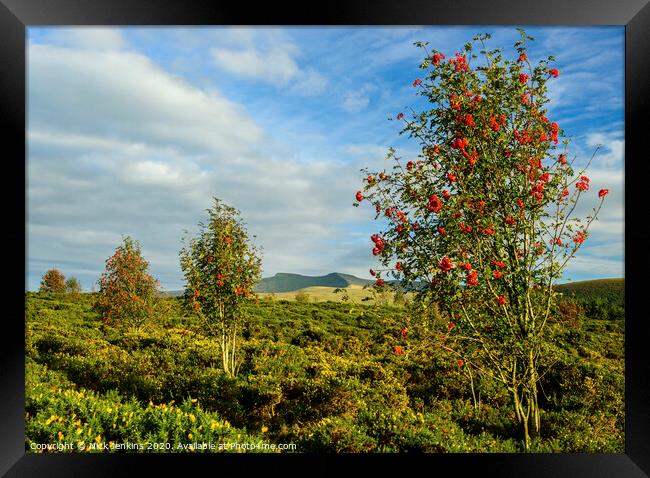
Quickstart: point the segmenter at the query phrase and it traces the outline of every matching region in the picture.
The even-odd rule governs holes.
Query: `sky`
[[[480,31],[492,34],[488,46],[501,48],[512,58],[518,34],[515,27],[473,26],[467,27],[128,27],[27,28],[27,253],[26,290],[37,290],[42,276],[50,267],[77,278],[86,292],[95,286],[107,260],[127,234],[140,242],[143,255],[164,291],[184,288],[178,257],[185,231],[196,232],[215,196],[238,209],[248,230],[262,250],[264,277],[283,271],[317,276],[340,271],[369,279],[368,269],[377,266],[369,236],[379,230],[371,206],[353,208],[355,192],[362,187],[361,167],[376,170],[391,166],[383,159],[391,146],[405,159],[418,156],[418,144],[399,134],[400,124],[388,119],[418,103],[412,83],[421,73],[422,50],[412,43],[427,40],[431,47],[452,55]],[[549,115],[571,139],[570,152],[583,165],[599,145],[603,145],[590,166],[591,190],[575,212],[584,218],[597,203],[597,191],[604,186],[611,191],[590,236],[566,270],[562,281],[624,276],[624,27],[528,27],[525,31],[535,38],[527,51],[532,62],[554,54],[560,75],[549,83]]]

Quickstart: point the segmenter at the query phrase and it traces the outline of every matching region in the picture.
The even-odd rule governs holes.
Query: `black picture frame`
[[[650,361],[646,354],[646,322],[641,302],[646,258],[643,247],[649,237],[643,230],[646,203],[643,164],[647,159],[645,140],[649,126],[647,109],[650,105],[650,0],[547,0],[543,2],[507,0],[475,1],[470,0],[332,1],[316,5],[311,2],[284,8],[274,3],[252,4],[214,0],[174,1],[150,0],[0,0],[0,120],[4,137],[5,164],[11,164],[11,175],[6,175],[4,210],[14,214],[12,227],[5,226],[3,237],[6,251],[17,251],[24,247],[25,260],[21,262],[17,252],[7,254],[26,270],[26,197],[22,216],[16,199],[21,181],[26,184],[26,164],[20,164],[19,157],[26,158],[25,126],[26,27],[53,25],[389,25],[625,25],[625,210],[631,212],[631,219],[625,222],[625,243],[626,309],[628,316],[625,345],[626,387],[626,437],[624,454],[476,454],[408,456],[313,456],[300,454],[273,456],[214,456],[111,454],[84,455],[66,454],[40,455],[25,453],[24,422],[24,322],[20,321],[21,310],[19,297],[24,294],[17,280],[5,287],[12,306],[3,323],[0,352],[0,474],[13,477],[34,476],[127,476],[171,470],[172,464],[190,474],[189,467],[206,466],[209,473],[226,474],[283,473],[339,472],[349,470],[353,464],[393,473],[439,475],[444,472],[465,475],[469,470],[489,476],[641,477],[650,475],[650,386]]]

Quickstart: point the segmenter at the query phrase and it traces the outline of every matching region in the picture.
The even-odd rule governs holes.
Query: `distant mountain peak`
[[[309,276],[300,274],[280,272],[271,277],[263,278],[254,288],[255,292],[266,293],[270,293],[293,292],[308,287],[331,287],[344,288],[353,285],[364,285],[372,283],[374,281],[359,278],[353,275],[334,272],[321,276]]]

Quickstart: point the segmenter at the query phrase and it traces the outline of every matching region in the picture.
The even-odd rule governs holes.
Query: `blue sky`
[[[265,277],[283,271],[319,275],[335,271],[368,277],[368,269],[376,265],[368,238],[378,228],[370,207],[353,208],[354,192],[360,188],[362,167],[383,168],[387,147],[395,147],[402,157],[417,156],[417,144],[399,135],[399,124],[386,119],[418,103],[411,83],[419,74],[423,51],[412,44],[423,40],[451,55],[479,31],[492,34],[490,45],[511,54],[518,34],[514,27],[368,27],[242,28],[238,27],[140,28],[28,28],[27,289],[37,290],[42,274],[52,266],[80,280],[84,290],[90,290],[124,234],[137,239],[163,289],[181,289],[184,283],[177,256],[184,230],[195,231],[214,195],[237,207],[263,252]],[[590,237],[566,271],[565,280],[623,276],[624,31],[622,27],[540,28],[525,29],[535,38],[528,51],[532,61],[555,54],[560,76],[550,83],[550,115],[572,139],[570,152],[585,162],[599,143],[603,147],[590,168],[593,198],[584,201],[578,214],[588,215],[600,187],[608,187],[611,193]]]

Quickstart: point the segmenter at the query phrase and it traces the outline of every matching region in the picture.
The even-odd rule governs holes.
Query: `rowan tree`
[[[180,264],[186,280],[185,297],[192,310],[199,316],[209,333],[218,339],[222,355],[222,365],[224,372],[232,376],[236,375],[240,365],[237,356],[237,338],[242,328],[243,317],[240,309],[243,302],[255,296],[252,289],[261,277],[261,260],[258,250],[249,240],[249,236],[238,210],[215,198],[212,208],[207,210],[209,218],[207,223],[200,222],[198,235],[194,237],[186,236],[183,240],[185,245],[180,252]]]
[[[609,191],[601,189],[593,213],[584,219],[573,217],[577,202],[590,192],[590,180],[584,173],[589,164],[577,171],[575,159],[569,160],[568,141],[559,125],[547,117],[548,82],[559,76],[551,55],[533,66],[527,55],[527,41],[534,40],[520,29],[521,39],[514,44],[517,54],[513,59],[504,58],[502,51],[484,46],[490,35],[478,35],[464,46],[464,50],[448,57],[439,50],[428,51],[428,43],[415,43],[424,50],[423,76],[412,83],[417,93],[428,100],[429,108],[395,116],[404,125],[402,132],[419,142],[422,151],[418,158],[405,162],[392,147],[386,156],[394,165],[392,171],[364,171],[364,189],[357,192],[355,206],[364,201],[370,203],[386,228],[371,237],[373,252],[385,268],[373,272],[377,287],[384,286],[386,274],[400,279],[403,286],[417,289],[419,302],[424,307],[438,305],[450,320],[439,329],[437,345],[450,353],[458,367],[501,382],[511,395],[514,415],[521,428],[526,449],[541,426],[538,397],[539,367],[547,360],[554,341],[548,322],[556,303],[555,283],[588,236],[588,230]],[[480,54],[473,53],[477,45],[481,47]]]
[[[155,315],[159,307],[159,283],[149,272],[149,263],[142,257],[140,243],[127,236],[111,257],[106,260],[106,269],[98,281],[99,289],[94,307],[104,322],[109,325],[133,327],[139,327]]]

